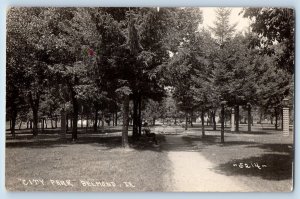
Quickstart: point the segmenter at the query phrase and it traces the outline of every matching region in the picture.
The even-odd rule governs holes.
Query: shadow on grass
[[[226,141],[226,136],[225,139],[225,143],[221,143],[220,140],[220,136],[216,135],[205,135],[204,137],[196,136],[183,136],[182,139],[190,143],[191,144],[194,142],[200,142],[205,145],[219,144],[220,146],[224,146],[241,145],[251,145],[256,144],[255,142],[251,141],[252,142],[244,141],[239,141],[241,140],[233,141]]]
[[[258,144],[260,145],[248,146],[250,148],[254,147],[252,148],[260,148],[266,150],[266,152],[274,152],[283,153],[287,153],[292,155],[294,151],[293,146],[293,144]]]
[[[113,148],[121,146],[121,137],[119,136],[105,137],[86,136],[84,136],[86,137],[80,137],[76,143],[71,142],[71,140],[67,138],[67,139],[58,138],[48,139],[37,139],[25,140],[13,142],[6,142],[6,147],[9,148],[20,148],[24,147],[29,148],[39,148],[60,147],[64,147],[68,145],[78,144],[76,145],[85,144],[98,145],[110,148]]]
[[[214,169],[218,172],[224,174],[228,176],[232,176],[239,175],[252,177],[259,177],[263,179],[272,180],[276,181],[290,179],[292,178],[293,160],[293,156],[290,154],[285,155],[281,154],[273,154],[265,154],[261,156],[257,157],[253,157],[242,159],[238,159],[230,161],[224,164],[221,164]],[[241,168],[238,166],[234,166],[234,164],[240,165],[238,164],[242,163],[250,165],[256,163],[261,166],[262,165],[266,165],[266,167],[262,167],[259,170],[257,167],[245,168],[246,167]]]
[[[122,139],[121,135],[111,135],[109,133],[105,134],[79,134],[78,140],[75,142],[71,142],[71,135],[67,133],[67,138],[63,139],[59,137],[61,135],[55,134],[50,134],[44,135],[40,134],[36,139],[31,135],[25,135],[19,136],[15,139],[7,140],[6,144],[6,148],[47,148],[60,147],[64,147],[72,145],[81,145],[88,144],[93,146],[106,147],[102,150],[108,150],[120,147],[122,147]],[[128,139],[130,147],[137,150],[146,150],[161,151],[160,146],[155,146],[152,139],[146,139],[142,137],[138,140],[134,141],[129,135]],[[157,135],[157,139],[161,146],[165,141],[165,137],[162,135]]]
[[[98,134],[109,133],[113,133],[120,132],[121,130],[121,126],[117,126],[119,127],[112,127],[98,128],[97,131],[94,131],[93,127],[85,128],[78,128],[78,134]],[[56,134],[60,134],[62,129],[58,128],[49,129],[51,128],[47,129],[43,129],[45,130],[43,132],[40,128],[38,133],[39,135]],[[32,130],[30,129],[23,129],[19,130],[16,130],[16,136],[30,135],[31,134],[32,136]],[[7,137],[11,138],[11,133],[8,131],[6,131]],[[73,133],[71,131],[73,130],[69,129],[67,133],[69,134]]]
[[[250,131],[252,132],[245,131],[233,132],[229,131],[225,133],[234,134],[242,134],[257,135],[261,135],[272,134],[272,132],[260,131]]]

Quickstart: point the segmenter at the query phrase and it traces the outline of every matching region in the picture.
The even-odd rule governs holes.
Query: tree
[[[42,8],[13,8],[9,10],[8,19],[8,58],[11,59],[7,64],[16,65],[7,67],[14,67],[17,65],[21,65],[24,67],[23,74],[17,77],[17,81],[22,82],[23,86],[19,89],[12,89],[14,93],[21,89],[24,97],[30,104],[33,114],[33,134],[35,137],[38,133],[37,125],[38,123],[38,113],[41,95],[43,94],[44,88],[47,84],[47,70],[46,55],[44,51],[44,47],[39,38],[46,35],[48,31],[46,20],[46,15],[43,15]],[[19,71],[14,68],[12,73]],[[20,51],[19,48],[25,49]],[[12,110],[15,110],[14,105]]]
[[[253,20],[253,22],[251,25],[253,31],[258,33],[260,41],[258,44],[258,46],[263,48],[265,53],[270,55],[276,53],[272,47],[277,42],[282,45],[283,51],[279,55],[277,61],[279,67],[284,69],[293,74],[294,73],[295,45],[295,14],[294,9],[288,8],[245,8],[243,17],[247,17]]]
[[[225,8],[218,8],[215,10],[216,16],[216,21],[214,21],[214,27],[210,27],[210,29],[213,33],[217,39],[218,43],[222,46],[226,40],[231,39],[235,31],[237,24],[230,25],[229,18],[229,17],[231,13],[231,9]]]

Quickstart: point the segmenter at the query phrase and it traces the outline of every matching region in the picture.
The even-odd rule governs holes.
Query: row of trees
[[[293,18],[293,10],[279,9],[245,9],[244,16],[254,18],[253,29],[244,35],[235,33],[235,27],[229,24],[230,10],[224,8],[216,9],[217,20],[214,27],[209,30],[198,28],[203,19],[201,9],[197,8],[10,8],[7,17],[7,90],[7,117],[12,123],[11,133],[15,137],[15,126],[17,117],[33,118],[33,136],[38,135],[38,122],[41,114],[50,116],[68,113],[72,119],[72,139],[77,140],[77,125],[79,117],[87,119],[91,116],[94,120],[94,129],[97,130],[98,120],[108,114],[118,118],[118,113],[122,112],[123,128],[123,145],[128,146],[128,127],[130,112],[133,120],[133,139],[138,138],[141,133],[142,117],[151,117],[154,123],[163,114],[180,118],[184,113],[186,121],[199,113],[203,121],[204,113],[210,113],[216,129],[215,117],[222,101],[226,100],[229,106],[236,106],[237,118],[239,114],[239,107],[249,102],[254,106],[277,110],[283,98],[292,94],[292,87],[293,64],[289,61],[285,67],[281,65],[286,58],[293,60],[293,51],[290,47],[294,28],[286,30],[291,32],[288,36],[283,32],[280,40],[274,32],[268,33],[269,29],[261,26],[266,17],[260,17],[267,12],[284,12],[283,17]],[[275,14],[269,18],[272,27],[278,26],[276,21],[287,23]],[[283,28],[294,24],[280,24]]]

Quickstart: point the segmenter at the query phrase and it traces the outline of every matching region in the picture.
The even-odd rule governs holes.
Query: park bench
[[[146,128],[142,130],[142,138],[143,138],[149,141],[149,140],[153,142],[157,145],[158,144],[157,140],[156,135],[155,133],[151,133],[150,131],[151,130],[147,128],[146,130]]]

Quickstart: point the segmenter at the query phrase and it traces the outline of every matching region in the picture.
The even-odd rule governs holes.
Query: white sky
[[[239,12],[242,11],[242,8],[240,7],[233,7],[229,9],[233,10],[231,12],[230,20],[229,18],[230,24],[234,24],[237,23],[237,24],[236,28],[237,32],[243,32],[247,30],[249,25],[249,21],[248,19],[243,17],[241,13],[241,15],[239,15]],[[215,13],[215,11],[216,7],[208,7],[204,8],[200,8],[203,12],[203,25],[206,29],[209,26],[214,26],[213,22],[216,20]]]

